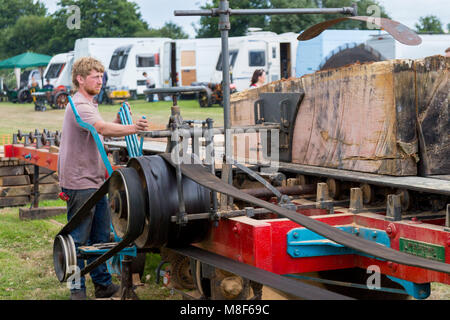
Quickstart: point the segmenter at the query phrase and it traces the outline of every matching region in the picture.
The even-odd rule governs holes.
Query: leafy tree
[[[385,11],[384,7],[379,4],[377,0],[356,0],[357,5],[358,15],[361,16],[370,16],[386,18],[390,18]],[[334,29],[355,29],[364,30],[369,28],[366,22],[361,22],[348,20],[337,24],[332,27]],[[322,0],[323,7],[327,8],[331,8],[350,7],[356,1],[352,0]],[[329,20],[337,18],[342,17],[342,15],[321,15],[321,21]]]
[[[165,37],[173,39],[186,39],[190,36],[184,32],[182,27],[172,22],[166,22],[162,28],[156,29],[151,28],[147,30],[137,32],[134,36],[137,37]]]
[[[28,15],[43,16],[47,15],[47,10],[43,3],[39,1],[27,0],[0,0],[0,29],[8,28],[16,24],[16,22],[20,17]]]
[[[270,20],[269,27],[270,31],[274,32],[278,34],[288,32],[292,32],[297,33],[321,21],[320,17],[317,15],[306,14],[308,15],[274,15],[270,16]],[[275,9],[276,8],[314,8],[318,7],[318,6],[315,0],[271,0],[271,7]]]
[[[148,29],[148,24],[142,20],[138,5],[132,2],[125,0],[60,0],[57,5],[61,8],[52,15],[54,21],[53,32],[53,36],[50,42],[49,47],[50,53],[55,53],[73,50],[75,40],[80,38],[91,37],[131,37],[138,32]],[[71,5],[76,5],[80,10],[80,19],[79,28],[69,28],[67,24],[68,20],[74,15],[74,11],[70,10]]]
[[[265,29],[267,28],[268,19],[263,15],[245,15],[241,16],[231,16],[230,19],[231,28],[229,31],[229,36],[241,36],[246,34],[248,27],[259,27]],[[198,28],[194,27],[197,38],[203,38],[220,37],[220,31],[218,25],[219,21],[219,17],[204,16],[200,18],[200,27]],[[266,9],[270,7],[270,4],[268,0],[230,0],[229,4],[232,9]],[[208,3],[200,8],[203,9],[218,8],[219,4],[219,0],[211,0],[213,1]]]
[[[48,44],[52,34],[52,19],[49,17],[30,15],[28,16],[23,16],[18,19],[14,25],[6,29],[3,36],[0,41],[0,46],[2,50],[2,56],[12,56],[23,53],[27,51],[32,51],[37,53],[48,54]]]
[[[420,17],[419,19],[419,23],[415,23],[416,31],[419,33],[444,33],[442,22],[439,19],[439,18],[433,15],[427,15],[429,16]]]
[[[262,15],[254,16],[246,16],[230,17],[231,25],[230,36],[239,36],[244,35],[249,27],[258,27],[278,33],[291,32],[299,32],[315,24],[326,20],[330,20],[339,17],[343,15],[329,15],[319,14],[313,15],[309,14],[307,15],[274,15],[266,16]],[[230,7],[234,9],[267,8],[331,8],[350,7],[356,0],[249,0],[230,0]],[[197,37],[219,37],[220,33],[218,29],[218,18],[206,17],[200,18],[200,28],[196,29]],[[359,14],[371,16],[378,12],[367,10],[373,6],[377,6],[375,9],[379,10],[379,17],[389,18],[383,7],[375,0],[360,0],[356,2]],[[363,22],[351,21],[344,21],[332,27],[336,29],[367,29],[367,24]],[[208,4],[201,9],[217,8],[219,0],[214,0]]]

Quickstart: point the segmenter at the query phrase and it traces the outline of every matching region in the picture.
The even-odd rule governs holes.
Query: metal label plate
[[[399,238],[400,251],[401,251],[417,256],[432,260],[436,260],[438,261],[445,262],[445,247],[437,245],[419,241],[403,238]]]

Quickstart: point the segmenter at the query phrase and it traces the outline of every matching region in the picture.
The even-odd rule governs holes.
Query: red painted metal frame
[[[287,234],[290,230],[301,226],[287,219],[276,219],[258,220],[246,217],[239,217],[226,220],[221,220],[218,227],[212,227],[211,232],[208,239],[196,245],[205,249],[277,274],[299,273],[360,267],[364,269],[371,265],[378,265],[382,273],[388,275],[418,283],[437,282],[450,284],[450,275],[442,273],[370,258],[358,255],[342,255],[302,258],[293,258],[287,254]],[[401,221],[391,222],[386,220],[383,214],[362,213],[358,214],[344,213],[326,214],[325,210],[320,209],[300,210],[298,214],[304,214],[333,226],[340,226],[349,225],[381,230],[387,232],[390,238],[392,248],[399,250],[399,237],[438,245],[445,246],[445,262],[450,264],[450,232],[444,231],[443,227],[435,225],[432,221],[426,223],[415,221]],[[5,157],[13,157],[35,165],[57,171],[58,153],[50,153],[48,146],[37,150],[33,145],[27,146],[18,144],[4,146]]]
[[[4,148],[5,157],[12,157],[40,167],[44,167],[57,172],[58,153],[54,153],[49,151],[49,147],[45,146],[39,149],[36,149],[35,145],[25,146],[21,144],[15,144],[11,145],[5,145]]]
[[[36,165],[40,167],[44,167],[53,171],[57,171],[58,153],[51,152],[49,151],[50,147],[48,146],[44,146],[40,149],[36,149],[35,144],[33,144],[26,146],[22,144],[14,144],[10,145],[4,145],[4,151],[5,157],[14,158],[24,161],[30,164]],[[112,166],[114,171],[121,166]]]
[[[292,258],[287,252],[287,233],[294,228],[301,228],[301,226],[287,219],[280,219],[258,220],[246,217],[240,217],[221,221],[217,227],[212,227],[208,239],[195,245],[207,250],[262,269],[279,274],[299,273],[359,267],[365,269],[371,265],[379,266],[381,273],[417,283],[436,282],[450,284],[450,275],[442,273],[380,260],[354,254],[301,258]],[[387,221],[384,214],[362,213],[357,214],[345,213],[323,214],[311,217],[333,226],[343,226],[348,225],[385,231],[389,235],[392,249],[399,250],[399,237],[445,246],[445,262],[450,264],[450,233],[445,231],[442,227],[431,224],[412,221]]]

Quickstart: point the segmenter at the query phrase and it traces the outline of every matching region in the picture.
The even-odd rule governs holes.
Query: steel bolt
[[[294,255],[296,256],[300,256],[300,250],[299,249],[295,249],[294,251]]]
[[[293,237],[297,239],[299,236],[298,232],[294,232],[293,235]]]

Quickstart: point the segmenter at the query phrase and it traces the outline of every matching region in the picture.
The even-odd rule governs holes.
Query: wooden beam
[[[31,220],[42,219],[59,215],[64,213],[68,211],[66,207],[44,207],[42,208],[20,208],[19,211],[19,218],[22,220]]]

